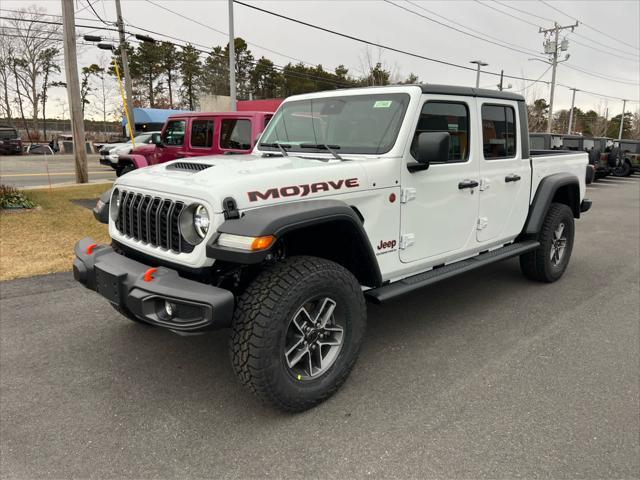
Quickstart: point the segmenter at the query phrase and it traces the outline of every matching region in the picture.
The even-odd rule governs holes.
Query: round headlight
[[[195,210],[193,218],[193,222],[195,230],[201,238],[205,237],[208,231],[210,223],[209,215],[206,209],[203,205],[198,205]]]
[[[122,194],[117,188],[113,190],[111,197],[109,209],[112,220],[115,221],[118,219],[121,201]]]

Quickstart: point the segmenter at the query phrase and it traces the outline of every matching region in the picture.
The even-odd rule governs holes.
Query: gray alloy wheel
[[[565,228],[565,223],[560,223],[554,232],[552,240],[550,256],[551,262],[555,267],[559,266],[563,259],[563,258],[567,243],[567,239],[564,234]]]
[[[344,328],[337,323],[334,313],[337,304],[332,298],[324,297],[307,303],[301,306],[290,321],[286,334],[284,357],[289,370],[297,380],[305,380],[314,379],[322,375],[332,366],[342,347],[344,335]]]

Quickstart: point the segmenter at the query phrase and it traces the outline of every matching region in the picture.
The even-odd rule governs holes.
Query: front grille
[[[183,202],[169,200],[133,192],[122,191],[117,221],[115,223],[116,227],[122,234],[131,239],[179,253],[189,253],[193,251],[194,246],[185,240],[179,231],[179,220],[180,214],[185,207]]]
[[[209,168],[215,165],[197,163],[187,162],[177,162],[173,163],[166,167],[169,170],[177,170],[196,171],[200,171]]]

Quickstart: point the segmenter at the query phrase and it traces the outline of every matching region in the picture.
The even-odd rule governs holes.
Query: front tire
[[[541,230],[538,235],[539,247],[535,250],[520,256],[520,266],[524,275],[533,280],[550,283],[555,281],[562,277],[567,267],[572,251],[574,239],[574,223],[573,212],[566,204],[552,203],[549,208]]]
[[[116,169],[116,176],[119,177],[128,173],[134,170],[135,170],[135,168],[133,164],[127,163],[126,165],[122,166],[118,166]]]
[[[300,256],[290,258],[266,269],[257,276],[238,299],[233,321],[230,348],[233,367],[240,381],[264,402],[288,412],[298,412],[306,410],[329,398],[344,382],[355,364],[366,327],[366,307],[360,285],[353,275],[339,264],[320,258]]]
[[[613,171],[615,177],[626,177],[631,175],[631,166],[629,162],[625,160],[623,160],[621,164],[621,165],[615,167]]]

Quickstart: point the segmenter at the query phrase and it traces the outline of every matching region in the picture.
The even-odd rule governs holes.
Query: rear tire
[[[520,266],[523,273],[527,278],[538,281],[550,283],[555,281],[562,277],[567,267],[572,251],[574,236],[574,220],[572,211],[566,204],[552,203],[549,208],[538,237],[540,245],[537,249],[520,256]]]
[[[300,256],[292,257],[262,271],[239,297],[234,314],[230,344],[230,351],[233,367],[240,381],[262,401],[284,411],[297,412],[306,410],[329,398],[344,382],[355,364],[366,327],[366,307],[360,285],[353,275],[339,264],[320,258]]]

